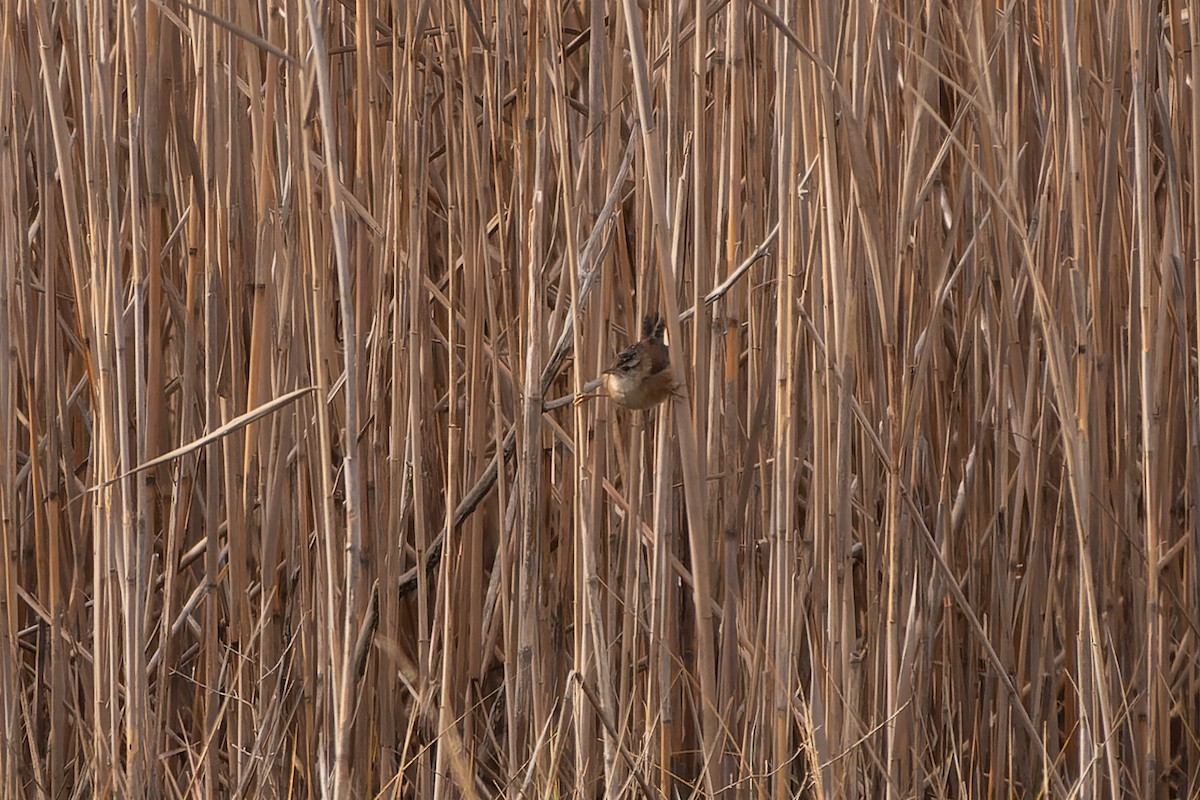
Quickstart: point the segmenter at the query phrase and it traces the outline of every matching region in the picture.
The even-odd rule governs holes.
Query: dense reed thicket
[[[1200,89],[1195,4],[1031,2],[387,2],[183,0],[0,3],[0,715],[0,797],[380,797],[1167,798],[1200,796],[1200,368]],[[679,396],[645,414],[591,396],[592,381],[655,309],[665,313]]]

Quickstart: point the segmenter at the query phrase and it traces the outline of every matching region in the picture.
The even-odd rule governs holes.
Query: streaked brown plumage
[[[648,409],[658,404],[672,394],[674,386],[670,368],[669,351],[663,340],[664,321],[660,314],[646,315],[643,322],[642,339],[620,353],[613,364],[603,374],[604,387],[609,397],[622,406],[633,409]]]

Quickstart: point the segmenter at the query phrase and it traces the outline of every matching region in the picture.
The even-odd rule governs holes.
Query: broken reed
[[[1,363],[0,796],[672,796],[689,791],[770,797],[1191,796],[1200,784],[1196,511],[1198,479],[1196,47],[1188,6],[1162,5],[633,3],[118,4],[105,9],[17,0],[0,8],[0,264]],[[646,416],[598,400],[542,405],[583,394],[646,310],[663,310],[685,397]]]

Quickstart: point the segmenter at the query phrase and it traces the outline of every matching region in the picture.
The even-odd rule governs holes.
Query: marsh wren
[[[674,385],[669,363],[669,351],[663,340],[664,321],[659,313],[645,316],[642,331],[642,339],[620,353],[613,364],[603,374],[603,385],[610,398],[624,407],[644,410],[655,406],[673,393]]]

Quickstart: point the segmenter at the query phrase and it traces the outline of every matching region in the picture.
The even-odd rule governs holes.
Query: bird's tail
[[[646,315],[643,321],[642,337],[647,340],[661,342],[663,338],[665,322],[660,313],[656,312],[655,313]]]

